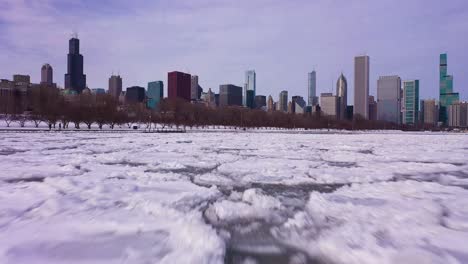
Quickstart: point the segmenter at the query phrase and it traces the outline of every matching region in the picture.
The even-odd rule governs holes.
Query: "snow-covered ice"
[[[25,133],[4,131],[0,136],[0,263],[272,263],[406,263],[468,263],[468,136],[461,134],[423,133],[305,133],[201,132],[177,134],[46,132]]]

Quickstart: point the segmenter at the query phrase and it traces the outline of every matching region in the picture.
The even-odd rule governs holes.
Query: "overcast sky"
[[[54,81],[63,86],[69,38],[74,31],[78,32],[87,76],[87,83],[90,88],[102,87],[107,89],[108,79],[111,74],[120,72],[124,87],[138,85],[146,87],[147,82],[157,80],[167,81],[167,72],[177,70],[199,75],[200,85],[206,90],[210,87],[217,92],[221,83],[243,84],[245,70],[255,69],[257,76],[257,94],[273,95],[276,101],[281,90],[288,90],[290,95],[307,96],[307,71],[317,70],[318,93],[334,91],[337,78],[342,71],[348,80],[348,102],[353,101],[353,60],[356,55],[367,54],[371,60],[371,94],[375,95],[378,76],[398,75],[403,79],[420,79],[420,98],[438,98],[438,65],[439,53],[448,52],[448,72],[454,75],[454,86],[464,100],[468,99],[468,0],[235,0],[133,0],[0,0],[0,78],[12,79],[11,75],[18,73],[31,75],[33,82],[39,82],[41,64],[50,63],[54,69]]]

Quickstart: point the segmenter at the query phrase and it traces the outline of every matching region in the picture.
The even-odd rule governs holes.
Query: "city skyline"
[[[164,80],[168,71],[179,70],[200,76],[200,86],[215,89],[219,84],[230,83],[242,86],[244,81],[243,73],[248,69],[255,69],[257,73],[257,94],[274,95],[285,89],[293,95],[300,95],[307,99],[307,71],[317,70],[317,94],[333,91],[336,79],[342,71],[348,77],[348,83],[353,84],[353,57],[365,53],[371,57],[370,94],[376,95],[377,77],[387,75],[399,75],[403,79],[420,79],[421,98],[438,98],[438,53],[448,53],[450,57],[450,74],[454,75],[454,89],[460,93],[462,101],[467,99],[468,77],[464,73],[468,59],[463,47],[467,45],[467,40],[457,37],[467,32],[466,22],[461,19],[468,12],[464,1],[453,1],[442,6],[420,1],[409,3],[394,26],[393,34],[385,34],[379,30],[389,25],[381,11],[399,8],[393,1],[363,4],[340,2],[340,9],[334,4],[321,1],[288,3],[258,1],[248,6],[246,2],[240,1],[238,7],[223,1],[203,1],[195,3],[187,3],[162,1],[157,3],[142,2],[135,6],[118,1],[110,7],[102,3],[83,1],[72,4],[60,4],[53,1],[41,2],[6,1],[1,5],[4,11],[0,11],[0,32],[3,38],[0,45],[0,58],[11,66],[0,71],[0,78],[7,78],[15,73],[30,74],[33,80],[39,80],[38,68],[46,62],[53,66],[57,84],[63,87],[61,77],[66,71],[65,40],[71,32],[77,31],[82,42],[81,52],[85,57],[85,70],[90,88],[105,87],[110,74],[119,72],[126,87],[137,85],[145,87],[147,82],[156,79]],[[258,11],[255,17],[244,22],[234,23],[222,21],[216,26],[209,22],[222,15],[241,16],[247,7]],[[319,20],[325,16],[332,20],[336,16],[343,18],[323,28],[315,24],[315,19]],[[345,40],[340,32],[349,32],[352,28],[358,36],[373,40],[362,42],[352,35]],[[357,15],[351,11],[365,11],[368,18],[354,21]],[[297,13],[292,19],[280,10],[294,9]],[[155,30],[159,33],[164,41],[150,41]],[[418,25],[409,30],[406,25],[418,17]],[[354,86],[349,86],[348,102],[353,100]],[[220,34],[219,40],[208,38],[214,31]],[[402,41],[406,36],[416,40],[414,44]],[[177,44],[180,38],[186,38],[190,44]],[[251,30],[243,25],[249,22],[256,22]],[[259,10],[265,3],[269,3],[269,9]],[[23,41],[30,38],[37,39],[36,43]],[[175,29],[180,30],[180,37],[172,33]],[[313,40],[305,35],[321,36]],[[255,41],[245,41],[244,34]],[[274,20],[279,19],[280,27],[270,27],[279,23]],[[316,13],[321,15],[316,18],[310,18]],[[220,28],[226,28],[225,32],[219,32]],[[424,47],[419,47],[421,42],[426,43]],[[367,21],[374,21],[372,27]],[[64,23],[56,23],[60,18]],[[136,27],[140,30],[129,31]]]

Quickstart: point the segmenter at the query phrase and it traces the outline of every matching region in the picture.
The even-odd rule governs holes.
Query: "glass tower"
[[[243,104],[244,106],[248,106],[247,103],[247,91],[253,91],[253,99],[256,95],[256,75],[255,70],[249,70],[245,72],[245,81],[243,95]]]
[[[404,81],[404,117],[403,115],[404,120],[404,124],[414,125],[418,124],[419,108],[419,80],[413,80],[409,81]]]
[[[86,76],[83,72],[83,57],[80,53],[79,46],[79,38],[74,37],[69,40],[69,52],[67,56],[67,74],[65,74],[65,89],[69,89],[74,91],[80,94],[86,87]]]
[[[151,109],[155,109],[160,102],[163,97],[163,92],[164,86],[162,81],[156,81],[152,82],[148,82],[147,98],[148,97],[147,103],[147,107]]]
[[[453,75],[448,75],[447,66],[447,54],[440,54],[440,63],[439,67],[440,71],[440,95],[439,100],[440,108],[439,117],[439,121],[445,124],[447,123],[447,109],[449,105],[451,105],[459,100],[459,93],[453,93]]]

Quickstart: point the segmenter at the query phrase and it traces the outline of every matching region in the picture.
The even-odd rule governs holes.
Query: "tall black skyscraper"
[[[69,50],[67,67],[68,71],[65,75],[65,89],[70,89],[75,91],[80,94],[86,87],[86,75],[83,74],[83,56],[79,52],[79,39],[76,37],[72,37],[69,41]]]

